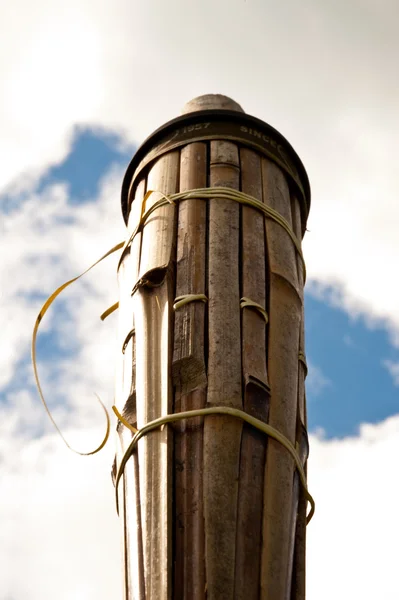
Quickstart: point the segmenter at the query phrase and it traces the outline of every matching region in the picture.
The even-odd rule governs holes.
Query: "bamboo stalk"
[[[174,560],[175,566],[174,597],[178,600],[203,600],[205,585],[203,493],[203,419],[197,418],[181,422],[175,433],[175,541]],[[175,314],[175,331],[173,369],[176,388],[175,397],[175,412],[205,407],[206,403],[205,326],[205,313],[206,305],[202,302],[193,302],[180,307]],[[206,290],[206,200],[188,200],[179,204],[176,271],[176,297],[188,294],[204,294]],[[206,186],[207,180],[207,148],[205,143],[193,143],[182,149],[180,168],[180,192]]]
[[[306,587],[305,583],[306,571],[306,515],[307,503],[302,489],[299,483],[297,473],[294,484],[296,488],[296,505],[294,508],[297,515],[294,534],[295,538],[295,545],[293,559],[291,598],[293,600],[305,600],[306,594]],[[299,446],[300,455],[306,472],[306,463],[308,452],[306,413],[305,386],[306,368],[302,361],[298,362],[298,405],[297,428],[296,439]],[[298,199],[293,195],[291,201],[292,205],[293,223],[293,228],[298,239],[302,239],[302,230],[300,206]],[[299,352],[304,358],[305,352],[304,309],[303,294],[302,296],[302,314],[299,341]],[[302,265],[298,255],[297,261],[299,288],[302,292],[304,286]]]
[[[137,419],[137,428],[164,414],[211,406],[232,406],[262,419],[298,445],[305,468],[307,456],[306,409],[304,386],[305,367],[297,355],[304,351],[302,263],[290,237],[281,225],[254,209],[231,200],[189,200],[163,205],[151,214],[120,265],[120,342],[134,322],[135,331],[118,377],[117,405],[131,424]],[[140,441],[124,472],[124,490],[125,600],[202,600],[261,599],[274,600],[305,600],[305,500],[292,457],[278,442],[230,417],[215,415],[184,421],[149,432]],[[266,203],[284,217],[301,240],[306,217],[302,212],[309,201],[306,175],[300,162],[282,136],[252,117],[221,111],[211,116],[209,110],[243,110],[238,104],[223,96],[207,95],[190,101],[182,112],[186,115],[165,125],[145,142],[129,166],[122,189],[122,204],[125,218],[130,208],[129,232],[138,225],[144,191],[152,189],[167,194],[199,187],[223,186],[242,191]],[[172,311],[173,298],[189,294],[206,294],[209,303],[195,301]],[[120,423],[118,427],[118,463],[131,438],[131,433]],[[269,323],[253,307],[240,308],[240,297],[248,298],[266,309]],[[145,201],[147,210],[161,197],[154,193]],[[190,117],[189,111],[207,110]]]
[[[119,411],[130,424],[134,425],[137,419],[136,412],[135,349],[135,336],[132,335],[124,353],[122,349],[129,332],[133,331],[134,323],[133,303],[130,292],[133,282],[137,280],[139,268],[141,236],[138,232],[131,245],[130,252],[126,254],[120,265],[118,272],[119,292],[119,306],[118,347],[120,354],[120,359],[118,363],[120,371],[116,379],[115,404]],[[123,480],[123,509],[121,517],[124,545],[123,544],[124,594],[125,600],[144,600],[144,590],[142,540],[138,461],[136,453],[127,466]],[[145,191],[145,179],[138,184],[131,212],[127,230],[129,236],[140,220],[141,206]],[[117,429],[118,433],[116,463],[118,467],[122,457],[132,439],[132,432],[122,423],[118,423]]]
[[[137,420],[139,428],[149,421],[172,411],[172,389],[169,375],[172,355],[171,306],[173,299],[173,283],[169,274],[169,268],[173,255],[175,206],[168,205],[155,210],[143,227],[139,280],[147,282],[134,293],[134,305],[137,351],[136,364],[137,392]],[[171,568],[172,549],[171,544],[171,508],[172,492],[171,469],[172,432],[167,428],[152,432],[140,442],[138,448],[140,472],[140,497],[141,501],[146,598],[156,598],[160,600],[170,600],[172,591]],[[175,193],[178,189],[179,152],[172,152],[158,159],[148,173],[147,188],[167,194]],[[159,198],[154,193],[147,201],[146,210]]]
[[[235,585],[235,597],[257,600],[259,595],[261,543],[264,475],[267,438],[263,434],[244,424],[241,445],[237,525]],[[267,423],[269,402],[269,392],[266,368],[266,322],[261,314],[252,309],[247,308],[242,311],[242,359],[244,386],[244,410]],[[242,208],[241,245],[241,266],[242,296],[247,297],[266,308],[266,269],[264,217],[260,212],[245,206]],[[262,186],[261,157],[251,150],[242,147],[240,151],[241,173],[241,190],[259,199],[263,197]]]
[[[174,598],[178,600],[188,599],[199,600],[204,598],[205,584],[205,542],[203,500],[203,419],[197,418],[191,420],[175,433],[175,461],[175,565]],[[204,408],[206,401],[206,389],[200,388],[181,397],[181,405],[178,410],[193,410],[197,408]]]
[[[301,326],[299,340],[299,352],[305,357],[305,342],[304,319],[304,286],[303,265],[300,256],[296,254],[297,267],[298,289],[302,302]],[[298,418],[306,430],[307,425],[306,420],[305,391],[304,386],[305,377],[306,377],[305,367],[302,361],[299,362],[298,387]],[[297,197],[294,194],[291,199],[293,230],[298,239],[301,240],[303,236],[302,235],[301,212],[300,205]]]
[[[291,600],[305,600],[306,596],[306,519],[307,501],[302,487],[299,487],[297,505],[297,513],[295,533],[295,546],[294,550],[292,574]],[[308,449],[306,444],[303,441],[300,445],[300,454],[301,460],[305,463],[306,461]],[[307,470],[305,464],[305,474]],[[295,484],[298,484],[296,479]]]
[[[242,409],[241,384],[241,359],[239,293],[239,205],[233,201],[216,199],[209,202],[209,273],[208,277],[209,297],[208,402],[208,406],[231,406]],[[239,474],[240,448],[242,425],[238,420],[223,416],[207,417],[204,424],[204,502],[207,590],[207,600],[231,600],[234,595],[238,478]],[[225,186],[238,189],[240,176],[238,149],[234,143],[222,141],[211,141],[210,172],[210,186]]]
[[[206,219],[207,209],[205,200],[195,200],[191,199],[179,202],[176,268],[176,297],[188,294],[204,294],[206,282],[205,272],[206,266]],[[181,307],[175,314],[175,331],[173,365],[174,380],[181,388],[183,394],[193,389],[206,386],[207,381],[206,374],[204,348],[204,336],[205,304],[201,302],[192,302]],[[184,191],[207,186],[207,151],[205,143],[192,143],[181,150],[180,179],[180,191]]]
[[[298,380],[298,345],[302,306],[298,285],[297,274],[296,252],[285,231],[271,219],[266,219],[265,223],[270,267],[270,295],[269,358],[268,370],[271,392],[269,423],[295,444],[296,431]],[[275,440],[269,439],[268,443],[265,476],[265,490],[263,524],[263,543],[261,599],[286,600],[290,593],[290,576],[289,571],[293,550],[292,529],[293,483],[294,469],[293,460]],[[276,165],[266,159],[262,159],[262,172],[265,203],[276,210],[292,225],[289,189],[284,175]]]

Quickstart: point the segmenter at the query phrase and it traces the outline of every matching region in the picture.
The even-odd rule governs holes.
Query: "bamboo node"
[[[300,351],[298,355],[298,360],[303,364],[305,371],[305,379],[308,373],[308,368],[306,359],[306,355],[302,352]]]
[[[149,282],[145,277],[141,278],[140,278],[133,287],[131,292],[131,296],[132,296],[142,287],[146,286]]]
[[[252,308],[258,312],[264,319],[266,324],[268,323],[268,316],[267,312],[263,306],[246,297],[242,297],[240,300],[240,306],[242,309],[247,308]]]
[[[133,337],[135,334],[135,330],[134,328],[130,330],[125,339],[122,346],[122,354],[125,354],[126,349],[130,341]]]
[[[206,295],[202,294],[187,294],[180,296],[176,297],[173,305],[173,309],[176,311],[177,310],[181,307],[189,303],[196,301],[201,301],[205,303],[207,303],[208,299]]]

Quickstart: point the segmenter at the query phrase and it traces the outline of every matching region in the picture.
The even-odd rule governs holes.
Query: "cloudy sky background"
[[[52,0],[16,0],[1,7],[0,214],[0,319],[1,341],[0,399],[0,600],[107,600],[121,597],[120,537],[110,474],[114,448],[112,440],[101,454],[84,458],[71,454],[54,433],[35,392],[29,354],[31,327],[44,300],[60,283],[77,274],[124,236],[119,197],[123,173],[138,144],[160,124],[178,115],[184,103],[198,94],[217,92],[232,96],[246,111],[270,123],[285,135],[303,159],[312,184],[312,207],[304,247],[308,273],[307,302],[308,407],[311,448],[309,487],[317,502],[316,514],[308,530],[308,600],[399,598],[396,540],[399,536],[397,459],[399,448],[399,289],[397,269],[399,251],[396,142],[399,138],[398,7],[394,0],[272,2],[268,0],[136,1],[72,0],[66,4]],[[43,386],[54,415],[71,444],[87,451],[102,438],[104,423],[93,392],[112,405],[116,319],[111,317],[102,324],[98,317],[117,297],[114,257],[65,293],[44,320],[38,348]]]

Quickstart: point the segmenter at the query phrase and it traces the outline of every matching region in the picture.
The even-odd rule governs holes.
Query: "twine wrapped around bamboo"
[[[135,236],[119,265],[119,336],[121,356],[116,388],[116,406],[127,422],[136,427],[169,413],[216,406],[238,408],[276,428],[296,447],[305,468],[308,454],[306,427],[303,298],[304,277],[302,259],[285,228],[259,210],[227,198],[192,198],[156,207]],[[228,415],[194,417],[154,431],[142,438],[124,470],[121,509],[123,532],[125,599],[182,600],[221,600],[242,599],[305,600],[305,548],[306,502],[293,458],[279,442]],[[150,189],[167,195],[199,188],[228,188],[248,194],[281,214],[299,241],[303,238],[311,197],[306,173],[294,150],[280,134],[261,121],[245,114],[237,103],[223,96],[207,95],[189,102],[180,117],[157,130],[139,149],[128,168],[122,188],[122,208],[130,237],[143,215],[160,196],[146,194]],[[122,422],[118,423],[117,467],[132,438],[132,432]],[[186,300],[173,307],[176,297]]]

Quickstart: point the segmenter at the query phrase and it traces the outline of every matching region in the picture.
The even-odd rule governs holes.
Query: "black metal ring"
[[[310,206],[310,185],[305,168],[299,157],[289,142],[273,127],[257,118],[245,113],[228,110],[204,110],[186,114],[171,120],[159,128],[148,137],[139,148],[133,157],[126,171],[123,181],[121,195],[122,211],[125,222],[127,222],[130,208],[129,203],[129,190],[135,186],[137,176],[154,160],[163,154],[183,145],[197,141],[211,139],[231,139],[258,150],[279,164],[290,177],[303,200],[303,227],[305,226]]]

